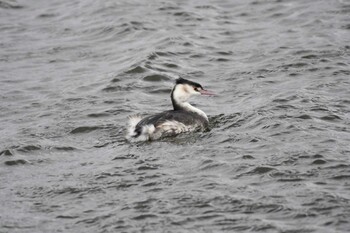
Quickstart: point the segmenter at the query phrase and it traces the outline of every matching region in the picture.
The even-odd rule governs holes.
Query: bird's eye
[[[200,90],[196,87],[193,89],[198,92]]]

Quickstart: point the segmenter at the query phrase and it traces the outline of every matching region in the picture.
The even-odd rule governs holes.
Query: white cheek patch
[[[182,85],[177,87],[176,88],[174,92],[174,98],[176,102],[180,103],[185,102],[189,99],[190,95],[190,94],[187,90],[185,86]]]
[[[201,94],[199,92],[195,91],[194,87],[187,85],[183,86],[185,87],[186,91],[189,95],[196,95]]]

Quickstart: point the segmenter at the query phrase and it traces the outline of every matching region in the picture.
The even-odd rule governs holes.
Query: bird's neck
[[[174,110],[180,110],[192,112],[196,113],[201,116],[208,120],[208,118],[206,114],[201,110],[200,109],[193,106],[188,102],[187,101],[188,97],[179,98],[178,94],[174,87],[174,89],[171,94],[171,98]]]
[[[184,102],[180,104],[181,108],[179,109],[186,111],[197,113],[199,115],[203,117],[208,121],[208,117],[207,116],[203,111],[198,108],[194,107],[194,106],[187,102]],[[175,107],[174,110],[176,110]]]

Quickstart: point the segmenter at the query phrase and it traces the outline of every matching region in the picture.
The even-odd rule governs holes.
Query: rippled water
[[[0,0],[0,232],[328,232],[347,232],[350,228],[350,80],[350,2],[345,0],[318,0],[314,1],[276,0],[263,1],[243,0],[143,1],[139,0],[101,1],[83,0],[67,1]],[[215,98],[197,98],[192,101],[209,115],[211,128],[209,132],[191,134],[149,143],[130,144],[123,138],[127,116],[136,113],[149,114],[171,109],[169,94],[175,79],[180,76],[194,80],[218,94]]]

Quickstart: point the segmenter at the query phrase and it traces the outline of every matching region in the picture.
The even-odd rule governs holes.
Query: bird
[[[175,136],[182,133],[200,130],[204,130],[208,128],[209,121],[207,115],[201,110],[191,105],[188,101],[191,96],[201,95],[210,96],[214,96],[213,92],[204,89],[201,84],[182,78],[177,78],[170,95],[173,107],[173,109],[143,118],[139,114],[133,115],[128,117],[128,126],[126,138],[129,142],[146,141],[153,141],[165,137]]]

